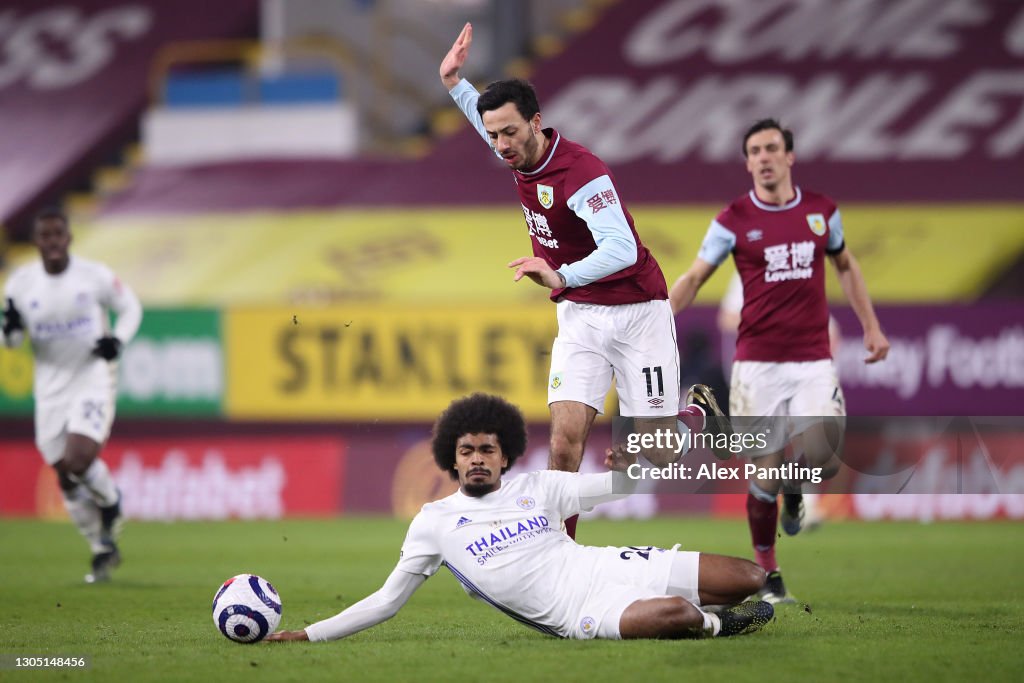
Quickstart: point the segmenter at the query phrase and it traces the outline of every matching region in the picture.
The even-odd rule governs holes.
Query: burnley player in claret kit
[[[839,471],[838,449],[845,408],[830,352],[828,306],[825,292],[824,263],[826,254],[835,268],[844,293],[863,328],[866,364],[884,360],[890,347],[876,316],[859,265],[845,242],[840,211],[829,197],[794,186],[791,171],[795,159],[792,133],[770,118],[755,123],[744,136],[742,149],[754,188],[727,206],[711,224],[693,266],[674,283],[670,295],[673,312],[690,306],[701,286],[731,252],[742,283],[744,296],[731,379],[730,416],[764,419],[743,421],[749,430],[775,432],[766,449],[747,452],[765,472],[781,471],[787,436],[799,436],[802,449],[797,464],[821,468],[826,478]],[[783,491],[782,529],[791,536],[799,532],[803,513],[799,482],[759,476],[750,484],[747,502],[748,520],[757,561],[769,574],[762,596],[770,602],[794,602],[784,585],[775,556],[776,526],[779,520],[777,497]]]
[[[440,66],[441,80],[467,118],[512,172],[533,247],[533,255],[511,261],[515,282],[525,277],[552,290],[550,297],[557,305],[558,335],[553,344],[548,387],[548,402],[551,413],[550,468],[574,472],[579,469],[587,437],[596,415],[602,411],[613,377],[618,391],[620,414],[635,419],[635,430],[663,432],[677,428],[677,417],[685,429],[714,431],[724,422],[704,418],[723,415],[708,387],[699,384],[691,388],[680,412],[678,349],[665,279],[656,259],[642,243],[607,166],[585,147],[564,138],[553,128],[542,128],[538,101],[531,84],[521,80],[496,81],[481,94],[459,74],[472,43],[472,26],[467,23]],[[678,459],[679,453],[668,450],[648,452],[648,458],[660,466]],[[564,520],[568,534],[575,538],[575,518]]]

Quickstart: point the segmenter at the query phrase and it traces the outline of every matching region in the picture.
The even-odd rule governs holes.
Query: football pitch
[[[0,613],[0,655],[6,657],[0,680],[195,681],[221,680],[274,681],[681,681],[888,681],[1019,680],[1024,659],[1024,603],[1020,589],[1024,552],[1024,527],[1018,523],[830,523],[812,534],[780,540],[779,555],[789,587],[804,604],[778,607],[776,619],[760,633],[736,638],[695,641],[562,641],[528,630],[480,602],[469,599],[446,569],[431,578],[393,620],[345,640],[331,643],[231,643],[212,625],[211,598],[223,580],[241,572],[259,573],[275,585],[283,599],[282,629],[295,629],[332,615],[377,589],[395,564],[407,524],[385,519],[348,518],[338,520],[201,523],[129,523],[121,542],[125,561],[110,584],[89,586],[80,582],[87,568],[85,546],[69,523],[0,519],[3,609]],[[666,518],[648,521],[581,521],[579,542],[594,545],[658,545],[750,556],[745,522]],[[88,669],[10,670],[11,656],[88,656]]]

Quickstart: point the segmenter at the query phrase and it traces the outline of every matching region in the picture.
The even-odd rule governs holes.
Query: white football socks
[[[703,617],[703,626],[705,633],[711,636],[717,636],[721,630],[721,620],[719,616],[715,614],[701,610]]]
[[[93,554],[109,550],[101,541],[101,518],[99,508],[94,500],[90,497],[89,492],[80,485],[69,491],[62,490],[63,502],[71,519],[88,543]]]
[[[92,463],[78,479],[88,490],[96,504],[102,507],[108,507],[115,504],[118,500],[118,494],[116,485],[106,464],[100,457],[96,457]]]

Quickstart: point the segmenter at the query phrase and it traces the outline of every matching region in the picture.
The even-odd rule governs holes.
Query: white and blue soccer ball
[[[252,574],[240,574],[225,581],[218,590],[213,599],[213,620],[219,631],[230,640],[240,643],[255,643],[274,632],[280,623],[282,608],[281,600],[276,590],[265,578]]]

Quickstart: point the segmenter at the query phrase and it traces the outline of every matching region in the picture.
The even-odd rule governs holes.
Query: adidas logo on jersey
[[[458,521],[455,528],[457,529],[466,524],[471,523],[471,520],[467,518],[463,515]]]

